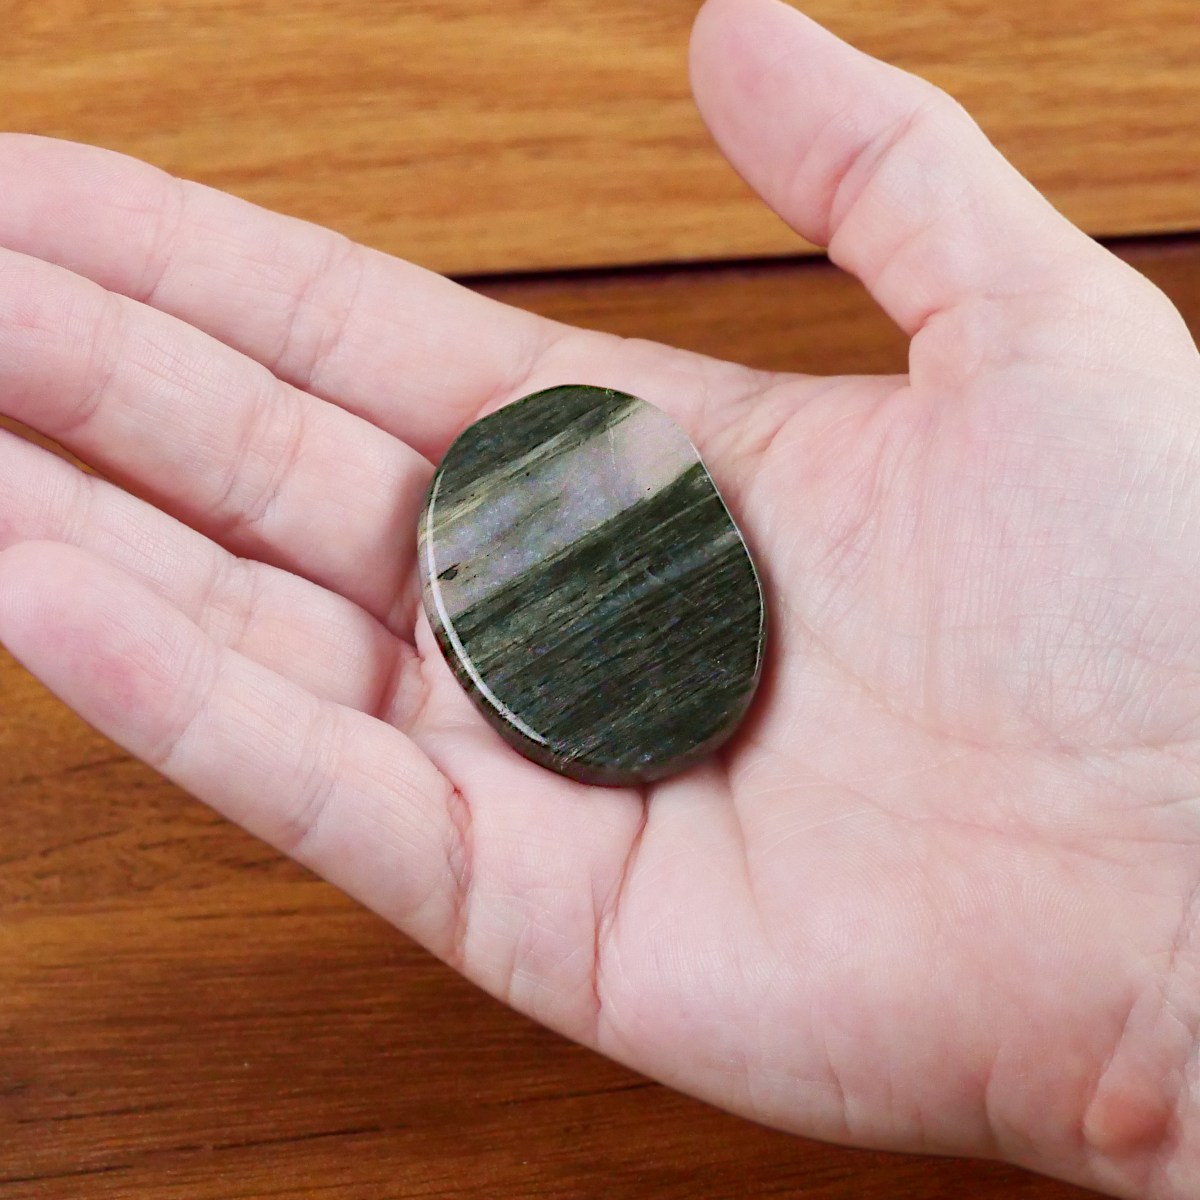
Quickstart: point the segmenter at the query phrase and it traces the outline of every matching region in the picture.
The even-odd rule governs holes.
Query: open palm
[[[857,54],[775,0],[711,0],[698,22],[692,59],[699,105],[736,166],[792,224],[860,277],[913,340],[908,377],[831,379],[773,376],[661,347],[562,327],[488,301],[418,269],[104,152],[19,136],[0,140],[0,405],[100,469],[99,479],[5,433],[0,441],[0,638],[88,720],[220,810],[316,869],[523,1012],[669,1083],[784,1129],[874,1146],[996,1155],[1127,1195],[1187,1196],[1200,1178],[1194,1093],[1200,1001],[1200,587],[1200,358],[1177,314],[1152,287],[1072,228],[1005,164],[958,108],[928,85]],[[664,407],[694,439],[746,535],[763,577],[773,633],[763,687],[743,729],[718,758],[643,791],[587,788],[522,761],[478,717],[441,658],[419,606],[414,529],[433,463],[468,422],[526,393],[565,382],[616,387]]]

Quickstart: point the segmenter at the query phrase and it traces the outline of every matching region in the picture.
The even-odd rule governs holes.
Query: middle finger
[[[65,445],[80,458],[230,550],[289,570],[343,595],[392,626],[415,560],[414,531],[432,467],[420,454],[368,422],[278,380],[269,370],[183,322],[112,292],[58,267],[17,253],[0,251],[0,410]]]

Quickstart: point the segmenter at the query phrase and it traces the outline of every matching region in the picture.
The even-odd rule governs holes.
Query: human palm
[[[9,435],[0,440],[0,634],[13,652],[102,730],[253,831],[289,851],[525,1013],[671,1084],[782,1128],[865,1145],[994,1155],[1129,1195],[1187,1196],[1196,1171],[1195,1063],[1200,733],[1200,359],[1178,316],[1152,287],[1058,218],[934,89],[857,54],[773,0],[713,0],[700,16],[692,56],[699,104],[734,163],[783,215],[862,279],[913,340],[908,377],[827,379],[765,374],[654,345],[567,329],[489,302],[427,273],[107,153],[22,137],[0,144],[0,404],[100,469],[99,479]],[[466,423],[521,395],[566,381],[617,387],[670,411],[698,445],[757,557],[768,601],[772,639],[762,689],[743,729],[719,756],[679,777],[642,790],[587,788],[520,760],[478,717],[441,658],[420,608],[414,560],[416,518],[435,460]]]

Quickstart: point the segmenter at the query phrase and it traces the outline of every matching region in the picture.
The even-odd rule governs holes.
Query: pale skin
[[[709,0],[694,31],[691,73],[700,110],[734,166],[788,222],[861,280],[912,340],[907,377],[830,379],[766,374],[656,345],[571,329],[496,304],[422,270],[103,151],[14,135],[0,140],[0,410],[60,441],[107,477],[98,479],[7,433],[0,437],[0,640],[96,727],[237,822],[306,863],[523,1013],[671,1085],[784,1130],[860,1145],[1000,1157],[1122,1196],[1184,1198],[1200,1188],[1200,930],[1200,357],[1178,314],[1151,285],[1070,226],[1006,163],[959,108],[929,85],[859,54],[776,0]],[[717,758],[645,790],[588,789],[524,762],[489,730],[451,677],[420,610],[414,527],[433,464],[466,423],[522,395],[566,381],[619,387],[665,408],[695,441],[749,540],[768,595],[773,638],[762,690],[743,729]]]

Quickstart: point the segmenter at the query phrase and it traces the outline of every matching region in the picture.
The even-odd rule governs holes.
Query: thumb
[[[1064,280],[1079,279],[1081,288],[1096,289],[1096,271],[1118,271],[1126,283],[1134,273],[1069,223],[1001,156],[957,102],[933,85],[857,51],[780,0],[709,0],[696,19],[691,46],[691,80],[700,112],[733,166],[793,228],[808,240],[828,248],[831,259],[860,278],[892,318],[911,336],[935,314],[982,295],[992,298],[1063,289]]]

